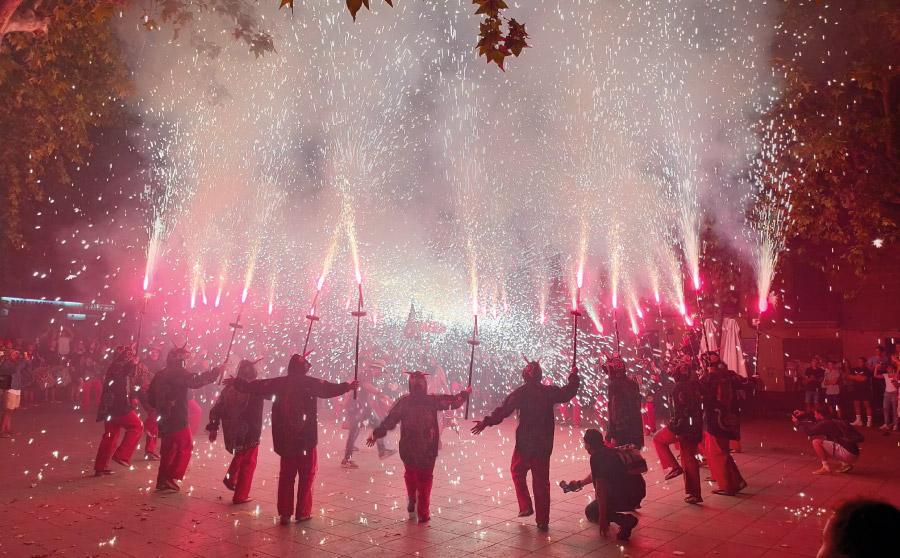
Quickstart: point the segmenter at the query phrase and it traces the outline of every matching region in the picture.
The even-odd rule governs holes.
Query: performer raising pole
[[[355,345],[354,368],[354,382],[358,382],[359,356],[359,345],[360,323],[361,317],[366,316],[366,312],[362,310],[363,306],[363,293],[361,283],[361,274],[357,266],[356,273],[356,278],[358,285],[358,290],[359,294],[358,299],[358,310],[351,313],[351,315],[357,319]],[[357,390],[355,387],[353,391],[354,392],[353,399],[357,400]]]
[[[481,343],[476,338],[478,331],[478,323],[477,302],[473,301],[474,319],[474,325],[472,339],[466,341],[471,347],[470,362],[468,374],[468,385],[467,390],[471,393],[473,367],[474,363],[474,355],[475,347]],[[469,409],[470,397],[466,398],[465,420],[468,420],[469,414]]]

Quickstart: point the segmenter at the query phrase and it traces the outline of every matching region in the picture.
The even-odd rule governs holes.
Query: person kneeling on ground
[[[863,441],[864,437],[848,422],[834,417],[831,409],[823,404],[817,404],[814,408],[813,417],[799,411],[794,412],[792,419],[795,425],[803,427],[806,433],[812,440],[813,447],[822,464],[821,468],[812,473],[816,475],[826,475],[832,473],[829,457],[838,460],[836,472],[847,473],[853,469],[853,464],[859,459],[860,451],[858,443]]]
[[[900,510],[888,503],[871,499],[860,498],[841,502],[834,510],[834,514],[827,522],[823,534],[822,543],[816,558],[862,558],[894,555],[896,550],[896,542],[892,534],[894,529],[900,522]]]
[[[610,521],[619,525],[617,540],[628,540],[638,521],[637,517],[628,513],[636,509],[646,495],[646,485],[642,476],[629,474],[623,462],[614,450],[605,444],[603,435],[598,429],[588,429],[584,435],[584,446],[590,457],[591,474],[579,481],[573,481],[569,484],[582,485],[593,484],[597,498],[585,507],[585,515],[588,520],[599,525],[600,536],[608,536]]]

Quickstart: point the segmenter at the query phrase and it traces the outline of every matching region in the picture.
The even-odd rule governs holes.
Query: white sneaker
[[[863,422],[859,419],[857,419],[857,420],[851,423],[849,423],[853,426],[862,426],[863,424]]]
[[[881,430],[890,430],[891,428],[888,424],[884,424],[880,427],[878,428]]]
[[[870,421],[868,421],[867,427],[871,428],[873,427],[873,423],[870,419]]]

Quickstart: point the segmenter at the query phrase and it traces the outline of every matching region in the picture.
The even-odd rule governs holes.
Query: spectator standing
[[[884,380],[885,386],[883,396],[883,403],[884,423],[880,428],[884,430],[900,430],[900,417],[898,417],[898,374],[896,369],[888,360],[878,369],[880,373],[876,371],[875,376],[879,377]],[[870,420],[869,426],[872,426]]]
[[[869,426],[872,426],[872,419],[873,415],[871,401],[873,392],[872,388],[873,370],[867,366],[867,362],[865,358],[861,357],[857,361],[857,365],[850,370],[849,376],[851,384],[850,390],[854,408],[856,419],[852,424],[854,426],[862,426],[863,422],[861,413],[864,408]]]
[[[825,371],[821,366],[819,357],[814,357],[811,362],[809,367],[805,371],[804,375],[805,393],[805,401],[807,412],[812,412],[816,404],[820,403],[821,397],[821,390],[825,375]]]
[[[841,390],[841,372],[839,364],[835,360],[830,360],[826,367],[826,373],[823,382],[825,393],[825,404],[829,406],[836,414],[838,413]]]
[[[6,361],[0,367],[0,376],[9,376],[9,388],[0,390],[0,407],[3,413],[0,419],[0,438],[11,438],[13,435],[11,431],[11,418],[14,411],[19,408],[21,399],[21,390],[31,382],[30,365],[28,361],[24,359],[18,350],[10,350]]]

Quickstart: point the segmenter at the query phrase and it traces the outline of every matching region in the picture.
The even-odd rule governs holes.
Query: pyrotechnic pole
[[[306,319],[309,320],[309,324],[307,332],[303,349],[303,354],[306,354],[309,341],[314,322],[319,320],[319,318],[316,314],[316,310],[317,300],[321,291],[321,287],[319,287],[316,292],[314,297],[313,304],[311,309],[310,314],[306,315]]]
[[[140,355],[139,351],[140,343],[142,332],[142,326],[147,306],[151,293],[145,292],[143,296],[143,300],[141,309],[139,315],[139,326],[137,331],[137,335],[135,341],[135,347],[134,354],[139,357]]]
[[[468,382],[467,387],[471,389],[472,383],[472,377],[474,362],[475,347],[481,343],[476,338],[478,330],[478,316],[475,312],[474,319],[474,325],[472,339],[466,341],[471,347],[470,361],[468,373]],[[466,400],[465,416],[464,419],[468,421],[469,411],[469,407],[471,399],[471,393]]]
[[[233,344],[235,339],[237,330],[244,328],[240,322],[246,298],[244,298],[241,303],[237,317],[235,322],[230,323],[229,326],[233,329],[232,334],[225,360],[222,366],[222,371],[220,375],[219,382],[220,386],[224,378],[231,353],[232,353]]]
[[[614,330],[616,346],[616,352],[619,353],[620,343],[619,333],[618,320],[618,315],[617,308],[618,307],[614,306]]]
[[[661,302],[657,301],[658,314],[661,326],[663,330],[664,336],[664,340],[667,351],[668,349],[668,334],[666,325],[661,309]]]
[[[761,376],[758,365],[760,352],[760,340],[762,321],[763,311],[760,307],[756,330],[756,343],[754,363],[754,373]]]
[[[570,312],[573,317],[573,348],[572,371],[576,371],[577,359],[577,327],[578,317],[583,314],[579,311],[580,303],[580,294],[582,283],[583,274],[580,270],[579,272],[577,280],[578,281],[576,295],[575,299],[573,301],[573,307]]]
[[[361,283],[361,276],[357,269],[357,278],[359,295],[358,300],[358,307],[357,311],[351,312],[351,315],[357,319],[355,343],[354,370],[354,381],[358,381],[359,355],[359,346],[360,322],[362,317],[366,316],[366,312],[362,310],[363,304],[363,293]],[[353,399],[357,400],[357,390],[354,390]]]

